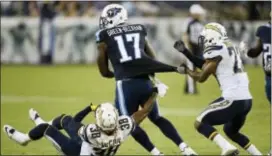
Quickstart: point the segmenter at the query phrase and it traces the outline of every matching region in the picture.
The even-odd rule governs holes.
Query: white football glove
[[[240,53],[247,57],[248,45],[246,42],[242,41],[241,43],[240,41],[239,48]]]
[[[154,82],[156,87],[157,87],[158,91],[158,95],[161,97],[164,97],[166,95],[167,91],[169,88],[168,86],[163,83],[158,79],[154,77],[150,77],[153,81]]]

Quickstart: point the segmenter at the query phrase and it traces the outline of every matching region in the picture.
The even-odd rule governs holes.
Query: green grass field
[[[102,78],[98,72],[97,67],[84,65],[86,66],[1,66],[1,127],[5,124],[9,124],[24,132],[29,132],[27,131],[35,125],[28,119],[28,109],[35,108],[45,120],[49,120],[61,113],[73,114],[85,106],[90,102],[97,103],[113,101],[115,84],[114,80],[106,79]],[[206,107],[208,103],[220,96],[220,91],[214,78],[210,78],[206,83],[199,85],[200,94],[196,96],[183,95],[184,76],[172,73],[167,74],[159,74],[158,77],[169,86],[169,90],[165,98],[160,99],[160,112],[173,123],[185,141],[201,155],[213,154],[217,155],[221,153],[218,147],[210,141],[206,139],[195,131],[193,124],[196,117],[200,111]],[[265,154],[270,150],[270,107],[265,96],[264,89],[264,75],[261,68],[247,67],[251,84],[251,89],[254,99],[254,103],[252,110],[242,131],[249,136],[252,142]],[[22,147],[11,141],[1,130],[1,155],[9,155],[13,154],[20,155],[57,154],[55,148],[45,139],[35,142],[30,143],[27,147]],[[178,148],[169,140],[147,119],[141,125],[147,132],[153,142],[164,154],[171,155],[175,155],[180,154]],[[148,154],[145,150],[130,137],[121,147],[118,154],[128,155],[135,154]],[[90,115],[84,122],[94,121],[94,116]],[[241,155],[248,154],[241,149]],[[221,127],[217,127],[221,133]]]

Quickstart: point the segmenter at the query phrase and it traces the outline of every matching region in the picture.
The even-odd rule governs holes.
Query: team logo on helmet
[[[120,11],[121,13],[122,8],[118,8],[114,7],[116,8],[112,8],[107,11],[107,16],[111,18],[112,17],[113,17],[119,13]]]

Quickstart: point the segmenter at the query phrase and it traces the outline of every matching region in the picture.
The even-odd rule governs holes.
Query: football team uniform
[[[89,145],[83,148],[89,148],[87,149],[80,149],[83,150],[88,150],[92,151],[92,155],[95,156],[110,156],[115,155],[118,149],[122,142],[124,142],[126,138],[130,135],[134,128],[135,127],[133,119],[131,117],[123,115],[118,118],[118,123],[117,130],[112,135],[108,135],[104,132],[95,124],[91,124],[84,126],[79,129],[79,135],[82,139],[84,141],[90,144]]]
[[[243,71],[243,67],[241,59],[239,54],[229,41],[227,41],[220,45],[207,47],[204,51],[204,59],[211,59],[221,55],[222,59],[218,64],[216,71],[215,76],[220,86],[222,93],[221,97],[212,102],[196,119],[200,122],[207,123],[211,125],[218,125],[225,124],[226,127],[231,127],[238,130],[241,128],[244,123],[246,116],[251,109],[252,101],[252,97],[249,90],[249,82],[248,78],[247,73]]]
[[[86,153],[91,153],[90,156],[108,156],[115,155],[118,149],[121,144],[131,133],[135,126],[133,125],[135,124],[132,118],[128,116],[119,116],[118,121],[117,129],[113,135],[108,135],[103,132],[96,124],[89,124],[85,126],[80,123],[75,121],[71,116],[65,116],[62,122],[62,128],[68,133],[69,137],[66,136],[59,131],[58,125],[49,126],[46,131],[44,136],[51,140],[52,140],[53,144],[59,152],[65,155],[70,156],[75,156],[80,155],[82,151],[89,151]],[[87,144],[83,145],[83,142],[87,142]]]
[[[259,37],[262,43],[263,51],[262,50],[263,63],[263,67],[265,74],[265,80],[266,82],[265,87],[266,95],[271,105],[271,22],[270,22],[265,25],[261,26],[257,29],[256,36]]]
[[[96,35],[96,39],[97,43],[103,42],[107,44],[107,48],[106,52],[114,70],[114,76],[116,80],[116,96],[115,103],[120,115],[131,115],[138,110],[140,104],[144,104],[147,99],[149,98],[152,93],[153,84],[148,77],[156,72],[167,72],[176,71],[176,67],[169,66],[159,62],[149,57],[145,52],[145,38],[147,34],[144,26],[139,24],[130,25],[124,24],[112,28],[104,29],[98,31]],[[158,116],[158,109],[156,104],[153,110],[149,116]]]

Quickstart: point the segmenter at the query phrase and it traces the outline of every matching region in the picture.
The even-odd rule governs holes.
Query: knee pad
[[[233,138],[237,133],[232,130],[230,126],[225,125],[223,128],[223,129],[225,133],[229,138]]]
[[[157,114],[155,115],[149,115],[148,117],[150,121],[156,124],[156,122],[160,122],[159,121],[162,117]]]

